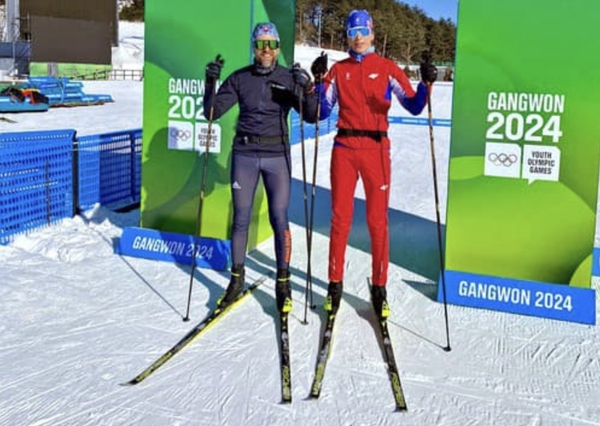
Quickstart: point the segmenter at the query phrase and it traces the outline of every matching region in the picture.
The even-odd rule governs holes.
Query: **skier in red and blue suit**
[[[376,311],[380,317],[387,317],[389,313],[386,290],[389,256],[388,210],[390,190],[390,140],[388,136],[388,116],[393,94],[404,108],[413,115],[419,115],[426,105],[431,84],[437,79],[437,68],[428,61],[421,64],[421,80],[415,91],[406,75],[396,63],[375,53],[374,47],[373,20],[366,10],[354,10],[347,16],[346,27],[349,57],[336,63],[327,72],[327,58],[322,55],[313,62],[311,69],[317,81],[323,76],[316,90],[320,91],[321,103],[321,119],[327,118],[336,104],[339,106],[338,132],[334,140],[330,169],[332,212],[330,236],[328,273],[329,283],[325,309],[329,311],[337,311],[341,299],[344,273],[345,252],[353,218],[354,196],[358,178],[362,178],[366,199],[366,209],[367,223],[371,240],[372,268],[372,300]]]

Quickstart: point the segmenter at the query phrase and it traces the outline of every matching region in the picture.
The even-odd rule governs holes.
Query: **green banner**
[[[502,0],[461,0],[459,7],[449,175],[446,239],[446,268],[451,272],[463,272],[480,276],[478,281],[471,276],[465,281],[473,284],[485,300],[490,298],[487,285],[496,277],[514,280],[520,290],[527,289],[527,282],[560,284],[581,288],[590,288],[595,225],[600,147],[600,125],[599,116],[600,82],[596,77],[600,59],[588,53],[600,51],[600,2],[589,0],[565,3],[549,3],[543,0]],[[568,304],[554,310],[575,311]],[[536,308],[534,292],[530,305]]]
[[[208,123],[203,117],[202,102],[204,91],[204,67],[219,54],[225,59],[222,78],[252,62],[251,32],[256,22],[271,21],[277,25],[282,41],[280,64],[289,65],[293,59],[295,2],[268,0],[224,0],[217,2],[194,2],[186,0],[147,0],[145,7],[145,46],[141,224],[145,228],[188,234],[195,233],[204,166]],[[201,236],[220,239],[229,239],[231,218],[230,173],[231,144],[235,132],[238,110],[236,106],[212,125],[201,221]],[[250,249],[271,235],[267,214],[266,196],[261,186],[257,193],[249,243]]]

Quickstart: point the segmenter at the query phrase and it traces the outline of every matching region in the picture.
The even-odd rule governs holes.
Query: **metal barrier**
[[[78,211],[91,209],[97,202],[115,209],[140,202],[142,129],[88,136],[77,139],[75,130],[62,130],[38,132],[0,133],[0,244],[7,244],[17,235],[75,215]]]
[[[124,80],[143,81],[143,69],[114,69],[106,68],[104,69],[93,69],[74,71],[62,76],[78,81],[93,80],[97,81],[104,80]]]

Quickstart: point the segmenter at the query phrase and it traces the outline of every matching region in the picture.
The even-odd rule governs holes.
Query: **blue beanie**
[[[279,35],[276,27],[274,23],[268,22],[263,23],[258,23],[255,27],[252,34],[252,40],[253,42],[257,40],[259,36],[264,35],[269,35],[273,37],[279,42]]]
[[[367,27],[371,29],[373,28],[373,22],[371,17],[369,13],[365,10],[354,10],[349,13],[346,22],[346,30],[356,27]]]

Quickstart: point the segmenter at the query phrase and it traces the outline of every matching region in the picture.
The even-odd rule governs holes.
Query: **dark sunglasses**
[[[254,43],[254,47],[257,49],[262,50],[266,48],[267,46],[272,50],[278,49],[280,44],[278,40],[255,40]]]

